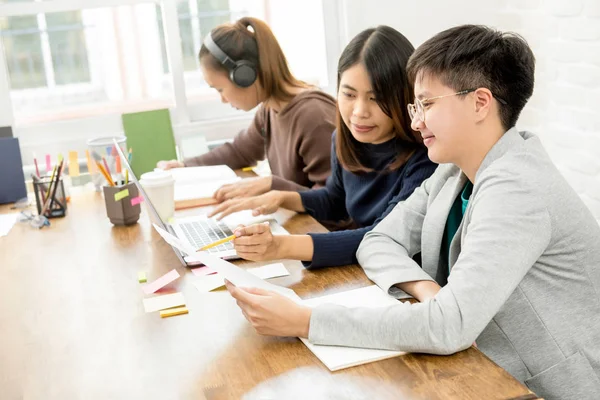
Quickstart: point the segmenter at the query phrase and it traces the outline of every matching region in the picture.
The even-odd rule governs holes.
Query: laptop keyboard
[[[190,242],[195,245],[196,248],[199,248],[224,238],[233,234],[227,225],[222,222],[218,222],[211,220],[205,221],[195,221],[187,223],[180,223],[179,225]],[[233,242],[228,242],[209,249],[207,252],[214,253],[233,249]]]

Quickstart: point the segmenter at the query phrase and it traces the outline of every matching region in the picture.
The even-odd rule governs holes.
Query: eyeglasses
[[[464,95],[475,91],[478,89],[474,88],[472,89],[467,89],[459,91],[455,93],[444,95],[432,97],[420,100],[417,98],[415,98],[415,103],[407,105],[408,110],[411,120],[415,120],[415,117],[419,117],[417,118],[424,123],[425,121],[425,104],[429,103],[430,101],[447,97],[459,95]],[[492,94],[501,104],[505,105],[509,104],[506,101],[492,93]]]

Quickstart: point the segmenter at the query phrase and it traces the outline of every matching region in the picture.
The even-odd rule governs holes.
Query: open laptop
[[[147,209],[153,222],[178,238],[189,244],[194,248],[199,248],[205,245],[209,244],[233,234],[232,230],[241,223],[245,222],[246,225],[262,221],[270,221],[272,234],[289,234],[284,228],[279,225],[276,218],[272,216],[265,216],[261,218],[253,218],[246,221],[242,221],[238,218],[229,218],[221,221],[202,215],[179,218],[175,222],[162,221],[155,207],[139,182],[129,163],[127,158],[120,147],[115,140],[115,145],[118,153],[121,158],[123,166],[129,171],[129,178],[136,185],[146,204]],[[206,251],[220,258],[228,260],[240,258],[235,251],[231,242],[227,242]],[[200,265],[198,262],[185,260],[187,259],[177,248],[172,248],[183,265],[192,266]]]

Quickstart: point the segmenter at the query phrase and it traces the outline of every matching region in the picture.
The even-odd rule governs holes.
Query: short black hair
[[[499,112],[502,125],[507,130],[516,125],[519,115],[533,93],[534,83],[535,57],[525,39],[516,33],[508,32],[501,32],[489,27],[478,25],[462,25],[442,31],[418,47],[409,60],[407,68],[410,80],[414,83],[417,78],[428,75],[438,78],[441,82],[457,91],[481,87],[488,88],[499,102]]]

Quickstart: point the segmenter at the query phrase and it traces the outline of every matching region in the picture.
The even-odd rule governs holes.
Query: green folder
[[[154,170],[158,161],[176,159],[175,141],[169,111],[168,109],[157,110],[126,114],[122,114],[122,121],[128,147],[132,149],[132,159],[131,166],[137,177],[144,173]]]

